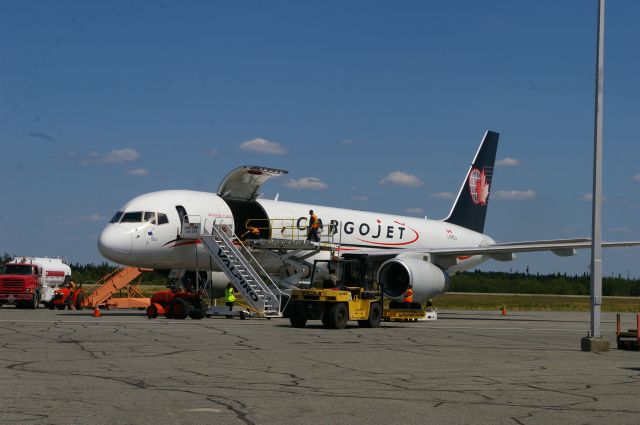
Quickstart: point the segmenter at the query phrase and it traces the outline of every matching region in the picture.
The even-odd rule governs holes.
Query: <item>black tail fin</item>
[[[482,141],[464,181],[449,215],[444,221],[464,227],[477,232],[483,232],[490,191],[499,136],[497,132],[487,131]]]

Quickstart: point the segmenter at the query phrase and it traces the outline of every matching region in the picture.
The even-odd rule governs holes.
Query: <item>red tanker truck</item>
[[[13,260],[3,266],[0,271],[0,304],[14,304],[18,308],[26,308],[37,309],[41,302],[47,306],[51,303],[55,290],[71,281],[71,268],[60,259],[31,257],[15,257]]]

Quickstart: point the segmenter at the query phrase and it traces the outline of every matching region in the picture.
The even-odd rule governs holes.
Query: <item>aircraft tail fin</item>
[[[456,200],[448,216],[444,221],[467,228],[474,231],[482,233],[484,228],[485,221],[491,186],[499,136],[499,133],[487,130],[457,196]]]

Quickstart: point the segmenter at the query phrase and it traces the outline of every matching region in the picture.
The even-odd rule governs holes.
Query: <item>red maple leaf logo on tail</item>
[[[478,202],[477,203],[481,205],[486,205],[488,200],[490,189],[490,185],[488,184],[484,168],[479,177],[476,181],[476,190]]]

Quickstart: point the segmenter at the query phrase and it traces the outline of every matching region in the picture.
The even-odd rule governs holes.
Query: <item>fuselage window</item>
[[[156,224],[156,213],[154,212],[144,212],[144,221],[152,224]]]
[[[111,223],[115,223],[119,222],[120,218],[122,217],[123,213],[122,211],[118,211],[113,217],[110,222]]]
[[[124,214],[122,218],[121,223],[132,222],[130,223],[138,222],[142,222],[142,216],[143,216],[142,212],[128,212]]]
[[[167,215],[162,213],[158,213],[158,224],[160,225],[169,223],[169,221]]]

